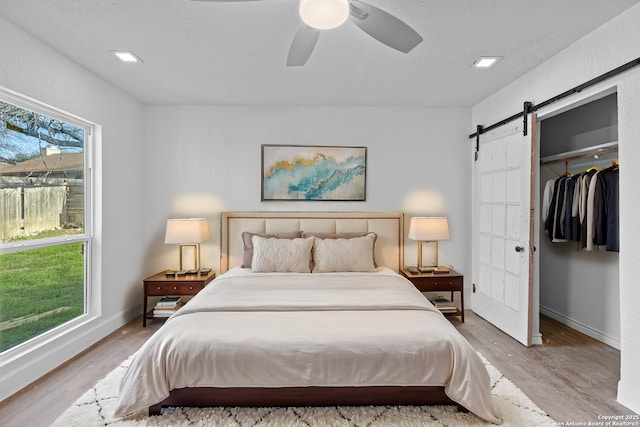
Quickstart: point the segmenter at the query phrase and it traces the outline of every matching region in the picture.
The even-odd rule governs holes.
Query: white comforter
[[[318,386],[444,386],[449,397],[487,421],[500,423],[501,419],[491,400],[489,378],[483,364],[472,347],[446,319],[407,280],[388,269],[379,269],[374,273],[335,273],[313,274],[279,273],[253,273],[246,269],[235,268],[217,278],[167,321],[136,354],[121,383],[116,416],[123,416],[158,403],[168,397],[171,389],[187,387],[285,387]]]

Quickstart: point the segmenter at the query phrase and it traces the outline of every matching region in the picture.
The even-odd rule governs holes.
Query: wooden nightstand
[[[400,272],[403,276],[410,280],[415,287],[422,292],[436,292],[451,291],[451,302],[454,298],[454,292],[460,292],[460,309],[455,313],[447,313],[444,315],[453,316],[459,316],[462,322],[464,322],[464,286],[463,275],[452,270],[447,273],[437,274],[430,273],[420,274],[413,274],[403,268]]]
[[[215,278],[215,273],[213,270],[205,275],[195,274],[180,276],[166,276],[164,271],[143,280],[144,295],[143,327],[146,327],[147,318],[153,318],[152,311],[148,311],[148,297],[153,296],[187,296],[196,294]]]

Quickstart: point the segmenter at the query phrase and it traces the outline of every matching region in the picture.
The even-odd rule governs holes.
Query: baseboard
[[[142,307],[135,307],[125,312],[118,313],[106,319],[101,317],[90,319],[62,335],[28,351],[4,363],[0,368],[0,382],[3,386],[0,390],[0,401],[1,401],[27,387],[38,379],[88,348],[139,315]]]
[[[581,322],[566,316],[558,312],[540,305],[539,310],[540,314],[547,316],[578,331],[595,339],[619,350],[621,348],[620,339],[612,337]]]

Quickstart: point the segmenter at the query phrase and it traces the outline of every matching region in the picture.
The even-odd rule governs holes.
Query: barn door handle
[[[519,253],[523,251],[524,251],[524,247],[520,246],[516,246],[515,249],[515,251]]]

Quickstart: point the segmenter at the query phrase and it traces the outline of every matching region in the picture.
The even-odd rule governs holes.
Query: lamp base
[[[433,269],[433,273],[436,274],[445,274],[450,272],[450,269],[447,267],[442,266],[438,266],[436,267],[432,267]]]

